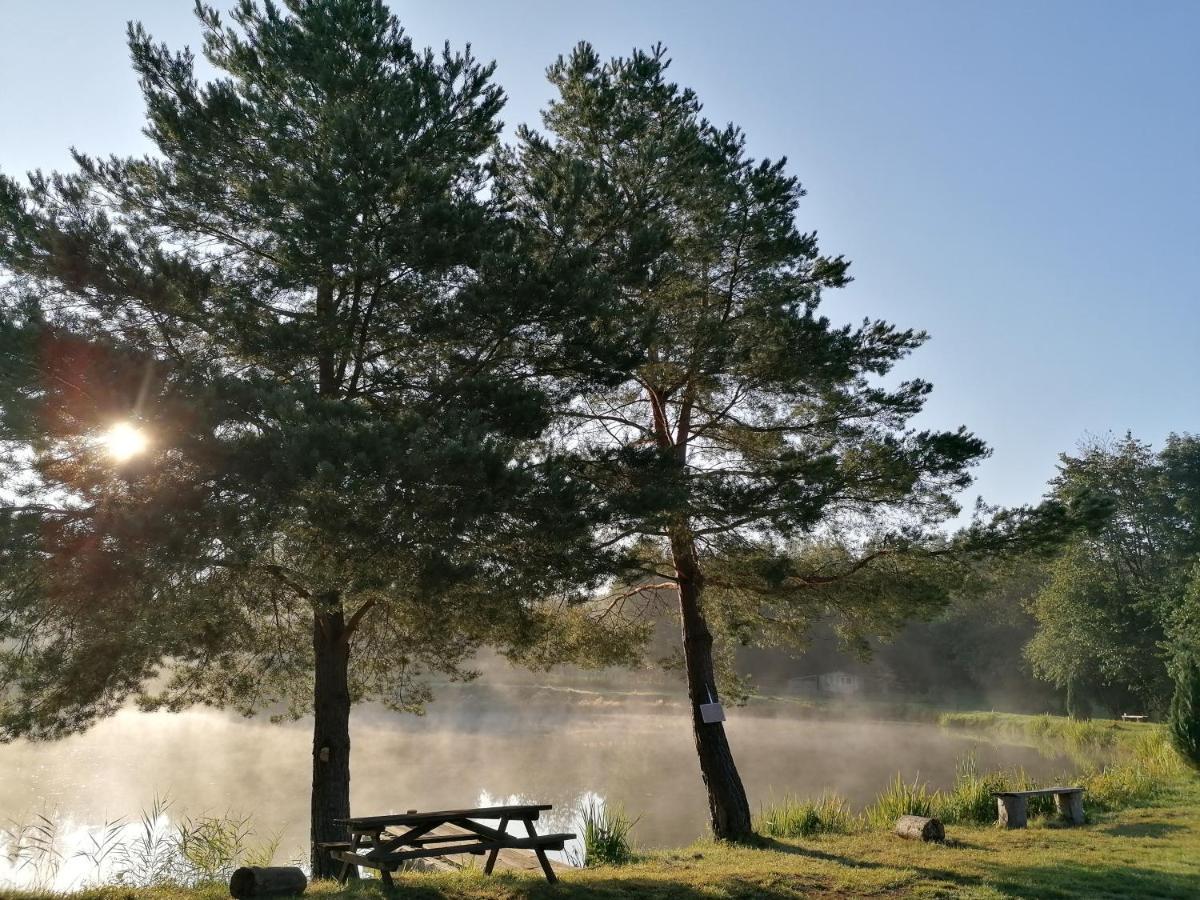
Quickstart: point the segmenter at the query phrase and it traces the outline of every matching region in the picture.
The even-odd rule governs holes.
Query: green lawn
[[[946,845],[922,845],[879,833],[772,841],[757,849],[698,844],[685,850],[656,852],[633,866],[567,872],[556,887],[529,876],[511,874],[487,878],[477,873],[400,876],[394,896],[408,898],[667,898],[916,897],[1143,898],[1200,896],[1200,779],[1187,778],[1170,785],[1151,806],[1094,816],[1089,824],[1075,829],[1034,822],[1028,830],[1008,832],[992,827],[950,828]],[[200,890],[107,888],[74,894],[71,900],[215,900],[228,896],[222,885]],[[310,887],[309,893],[325,899],[385,897],[377,882],[368,881],[346,891],[325,883]],[[35,900],[28,894],[13,897]]]

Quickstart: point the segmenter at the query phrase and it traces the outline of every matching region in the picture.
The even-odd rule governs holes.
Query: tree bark
[[[349,646],[344,616],[339,599],[335,597],[331,604],[328,597],[315,610],[313,632],[315,669],[314,694],[313,773],[311,800],[311,862],[313,879],[335,876],[335,867],[326,853],[318,851],[317,843],[347,840],[346,830],[333,820],[349,817],[350,757],[349,719],[351,706],[348,679]]]
[[[743,840],[752,834],[751,814],[746,794],[726,737],[723,724],[702,722],[700,704],[720,701],[716,687],[712,648],[713,638],[702,611],[703,575],[697,560],[693,540],[682,531],[671,534],[671,548],[678,584],[685,666],[693,723],[694,738],[703,780],[708,793],[711,825],[714,837],[720,840]]]

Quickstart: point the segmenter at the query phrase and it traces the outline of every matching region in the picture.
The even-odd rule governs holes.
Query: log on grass
[[[942,841],[946,838],[943,824],[937,818],[928,818],[912,815],[904,815],[897,820],[894,831],[899,836],[910,839],[918,839],[924,841]]]
[[[236,870],[230,878],[229,890],[233,898],[246,898],[276,896],[293,896],[302,894],[307,886],[307,880],[303,871],[297,867],[243,867]]]

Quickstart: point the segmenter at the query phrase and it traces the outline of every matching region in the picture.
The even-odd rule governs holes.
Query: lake
[[[459,687],[443,690],[423,718],[368,707],[355,710],[352,727],[352,810],[359,815],[525,801],[555,804],[550,830],[571,830],[575,810],[590,799],[623,806],[638,822],[633,835],[642,847],[683,846],[705,833],[707,808],[684,703],[659,695],[622,695],[524,686],[508,688]],[[311,750],[310,723],[275,724],[209,710],[145,714],[129,709],[86,732],[52,744],[13,743],[0,748],[0,825],[45,814],[76,842],[86,838],[86,829],[121,816],[134,820],[161,795],[172,799],[171,816],[232,812],[252,815],[258,834],[281,834],[280,858],[303,856],[307,838]],[[805,796],[835,790],[860,809],[895,775],[948,787],[961,757],[974,752],[981,768],[1022,766],[1037,778],[1072,770],[1068,757],[1047,758],[1031,748],[992,744],[945,731],[932,724],[824,719],[793,704],[775,702],[730,711],[727,732],[753,807],[789,793]],[[29,881],[9,866],[0,879]]]

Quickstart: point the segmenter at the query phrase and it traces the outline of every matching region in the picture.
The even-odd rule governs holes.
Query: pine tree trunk
[[[350,757],[349,719],[351,706],[348,682],[348,642],[344,640],[345,620],[339,601],[330,606],[324,605],[315,612],[313,635],[315,664],[314,701],[313,772],[311,800],[311,862],[313,879],[333,877],[335,870],[326,853],[318,852],[317,843],[346,840],[346,831],[333,820],[349,817]]]
[[[685,665],[693,722],[694,737],[702,775],[708,794],[711,824],[714,837],[721,840],[743,840],[752,834],[751,816],[746,794],[726,737],[723,724],[702,722],[700,704],[718,701],[713,660],[713,639],[701,608],[703,576],[697,561],[693,542],[685,534],[673,534],[671,540],[672,552],[678,583]]]

